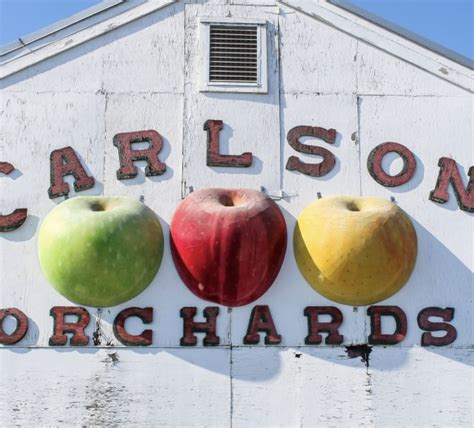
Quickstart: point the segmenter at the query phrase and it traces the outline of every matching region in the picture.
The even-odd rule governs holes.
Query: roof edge
[[[20,37],[16,40],[0,47],[0,58],[15,51],[23,48],[34,42],[38,41],[46,37],[56,33],[68,27],[78,23],[112,8],[120,4],[127,2],[127,0],[106,0],[61,20]]]
[[[63,52],[123,26],[130,22],[134,21],[154,12],[178,2],[180,0],[155,0],[151,1],[137,0],[107,1],[108,7],[82,18],[78,21],[70,22],[66,27],[62,26],[54,32],[59,34],[65,28],[74,27],[82,21],[92,20],[92,23],[76,31],[72,31],[68,35],[62,36],[50,42],[46,42],[35,49],[29,47],[21,46],[25,50],[24,54],[10,59],[0,64],[0,80]],[[123,13],[119,13],[97,22],[96,18],[98,15],[105,14],[112,8],[128,4],[131,6]],[[52,33],[45,34],[44,29],[39,32],[44,34],[40,39],[48,40]],[[31,42],[33,47],[37,40]],[[90,8],[82,12],[86,12],[92,8]],[[9,54],[3,55],[8,57]],[[115,2],[114,6],[111,5]]]
[[[443,56],[468,68],[474,70],[474,60],[471,59],[457,52],[432,41],[392,22],[378,16],[345,0],[327,0],[329,3],[341,8],[394,33],[399,36],[403,37],[425,48]]]
[[[332,3],[339,0],[277,0],[280,4],[302,13],[359,41],[407,63],[456,86],[470,93],[474,93],[473,69],[445,55],[417,43],[406,36],[390,30],[381,25],[381,23],[377,18],[377,24],[342,7]]]

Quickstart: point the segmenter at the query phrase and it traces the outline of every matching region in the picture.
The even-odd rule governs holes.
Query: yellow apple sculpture
[[[356,306],[376,303],[389,297],[401,289],[409,279],[415,263],[417,254],[417,236],[411,221],[402,209],[387,200],[373,197],[359,197],[338,196],[318,199],[302,211],[296,223],[293,242],[296,261],[303,276],[313,289],[329,299],[339,303]]]

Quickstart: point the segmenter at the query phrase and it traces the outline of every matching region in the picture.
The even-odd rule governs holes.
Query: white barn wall
[[[440,156],[450,156],[466,169],[461,172],[467,177],[466,159],[472,159],[472,147],[466,143],[466,137],[473,134],[469,98],[459,97],[436,97],[427,102],[427,97],[362,97],[361,110],[361,137],[362,159],[366,160],[370,150],[382,141],[396,141],[410,148],[417,156],[417,173],[410,182],[391,191],[379,185],[366,173],[363,177],[363,193],[384,197],[393,196],[397,202],[411,217],[416,229],[419,245],[417,263],[409,282],[400,292],[390,298],[390,302],[404,308],[414,324],[418,311],[427,306],[456,307],[454,324],[458,332],[455,346],[472,344],[472,323],[468,322],[471,316],[472,300],[472,274],[470,265],[472,257],[468,248],[472,248],[472,236],[465,232],[472,230],[472,215],[459,211],[454,197],[447,203],[441,206],[428,201],[429,192],[434,189],[438,174],[437,162]],[[409,330],[402,346],[419,344],[419,331]],[[394,110],[397,114],[394,121]]]
[[[20,229],[0,235],[1,307],[17,307],[29,316],[30,330],[18,345],[0,347],[2,419],[9,425],[64,425],[329,426],[472,426],[472,236],[472,215],[458,209],[452,191],[448,203],[442,206],[427,199],[437,180],[439,157],[450,156],[458,162],[466,179],[468,167],[473,164],[471,93],[296,10],[271,1],[230,1],[180,1],[3,79],[0,159],[13,163],[20,172],[1,180],[1,213],[28,206],[30,216]],[[158,214],[165,234],[165,253],[159,273],[146,291],[127,303],[100,311],[92,308],[88,334],[99,333],[100,345],[76,349],[47,346],[52,330],[51,306],[72,304],[50,288],[39,267],[36,252],[37,230],[47,213],[64,198],[48,199],[50,151],[71,145],[97,184],[81,194],[128,195],[142,199]],[[347,357],[344,346],[306,346],[307,322],[302,310],[309,305],[337,306],[344,313],[344,345],[366,343],[370,328],[365,307],[354,308],[336,304],[312,291],[298,271],[293,255],[292,240],[295,218],[315,198],[318,191],[324,196],[340,194],[390,196],[413,218],[419,241],[419,255],[413,276],[403,290],[380,304],[399,305],[408,316],[408,337],[398,346],[372,348],[368,363]],[[197,306],[200,320],[203,308],[213,305],[194,296],[182,283],[171,260],[168,235],[172,213],[191,185],[195,190],[205,187],[249,187],[287,194],[278,202],[287,221],[289,246],[280,275],[266,294],[251,304],[231,310],[221,306],[218,322],[219,347],[179,348],[182,331],[181,306]],[[199,93],[198,18],[227,15],[239,18],[263,18],[268,22],[269,94]],[[168,165],[164,176],[144,177],[142,161],[136,179],[117,181],[118,153],[111,140],[116,133],[152,129],[162,134],[164,145],[159,158]],[[295,152],[286,141],[288,131],[299,124],[337,129],[336,144],[316,143],[331,150],[337,158],[335,170],[320,179],[285,170],[286,161],[291,154],[313,163],[313,157]],[[372,148],[385,141],[397,141],[414,151],[419,165],[411,182],[397,188],[383,188],[370,177],[365,163]],[[113,338],[111,324],[118,311],[129,306],[154,307],[154,344],[144,349],[125,348]],[[458,338],[451,346],[439,349],[419,347],[421,332],[415,321],[419,310],[427,306],[454,307]],[[254,152],[255,165],[245,170],[206,167],[206,134],[202,127],[207,118],[224,120],[221,142],[224,153]],[[242,345],[252,306],[268,304],[283,342],[276,347]],[[142,330],[142,323],[131,319],[127,325],[133,334]],[[388,159],[386,167],[395,173],[400,162]]]
[[[362,95],[389,96],[393,95],[402,96],[430,96],[467,97],[468,92],[465,90],[437,77],[402,60],[379,50],[362,42],[358,42],[357,47],[357,68],[356,72],[357,84],[357,92]]]

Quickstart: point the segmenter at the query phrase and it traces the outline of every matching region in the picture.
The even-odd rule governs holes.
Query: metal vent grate
[[[227,25],[210,25],[210,32],[209,82],[258,83],[258,45],[257,26]]]

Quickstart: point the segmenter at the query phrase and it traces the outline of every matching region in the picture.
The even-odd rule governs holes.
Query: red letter
[[[15,230],[19,228],[23,224],[27,217],[27,209],[16,209],[11,213],[7,215],[0,215],[0,232],[7,232]],[[8,175],[15,170],[14,166],[7,162],[0,162],[0,173]]]
[[[370,174],[376,182],[386,187],[395,187],[407,183],[414,176],[416,169],[416,158],[410,150],[401,144],[393,142],[386,142],[375,147],[369,154],[367,162],[367,167]],[[382,161],[384,156],[390,152],[395,152],[403,159],[403,167],[401,172],[393,177],[389,175],[382,169]]]
[[[304,314],[308,319],[308,335],[305,339],[305,344],[310,345],[320,344],[322,341],[322,337],[318,332],[324,332],[329,333],[325,339],[325,344],[335,345],[343,343],[343,335],[339,334],[338,330],[343,320],[343,316],[340,310],[334,307],[315,306],[317,307],[306,307],[304,310]],[[331,322],[318,322],[318,316],[324,314],[330,315],[332,319]]]
[[[247,333],[243,340],[244,344],[259,344],[260,339],[258,332],[266,332],[265,340],[265,344],[279,344],[281,341],[281,337],[277,332],[268,305],[258,305],[253,308],[249,322]]]
[[[121,343],[128,346],[147,346],[152,344],[152,330],[145,330],[139,335],[132,335],[126,332],[125,327],[125,322],[130,316],[135,316],[141,319],[143,323],[148,324],[152,322],[153,318],[153,308],[149,307],[145,308],[132,307],[123,310],[116,316],[113,325],[114,334]]]
[[[399,343],[405,338],[407,330],[407,321],[405,313],[397,306],[372,306],[368,308],[367,313],[371,318],[371,333],[369,336],[368,340],[370,344],[381,345],[391,345]],[[392,316],[396,322],[396,328],[394,334],[383,334],[381,330],[381,316]]]
[[[450,183],[452,184],[457,201],[460,209],[469,212],[474,212],[474,195],[472,192],[472,187],[474,179],[474,166],[470,167],[468,172],[469,180],[467,188],[464,188],[460,174],[456,162],[452,159],[443,157],[439,159],[438,165],[440,168],[438,179],[434,190],[430,194],[429,199],[435,202],[442,203],[446,203],[449,199],[448,187]]]
[[[113,143],[118,149],[119,153],[120,168],[117,172],[117,178],[120,180],[134,178],[138,172],[137,168],[134,166],[133,161],[144,160],[148,163],[145,169],[145,176],[153,176],[162,175],[166,170],[166,165],[160,161],[158,155],[163,147],[162,139],[159,133],[153,130],[135,132],[121,133],[114,136]],[[132,149],[132,143],[149,142],[149,148],[145,149]]]
[[[24,337],[27,332],[28,328],[28,319],[25,314],[21,311],[15,308],[9,308],[5,309],[0,309],[0,344],[7,345],[15,344],[19,342]],[[17,325],[14,331],[9,335],[5,333],[3,329],[3,325],[4,319],[9,316],[15,318]]]
[[[419,327],[424,330],[429,332],[438,331],[444,331],[447,333],[442,337],[436,337],[429,333],[422,333],[421,346],[445,346],[454,342],[457,337],[457,331],[452,324],[431,322],[428,318],[433,317],[440,317],[444,321],[451,321],[454,316],[454,308],[447,308],[443,309],[438,307],[429,307],[422,310],[418,315],[417,319]]]
[[[82,307],[63,307],[57,306],[50,309],[50,314],[54,319],[53,334],[49,340],[49,346],[61,346],[66,344],[68,339],[65,333],[72,333],[73,335],[70,341],[70,345],[75,346],[83,346],[88,345],[89,337],[85,335],[84,330],[90,322],[90,316],[87,310]],[[71,323],[65,322],[65,315],[74,315],[78,317],[78,321],[75,323]]]
[[[183,307],[180,312],[180,315],[183,319],[183,336],[180,341],[180,346],[195,346],[197,343],[197,339],[193,332],[200,332],[207,333],[203,341],[204,346],[215,346],[219,344],[220,338],[216,334],[216,319],[219,312],[219,307],[206,307],[203,312],[205,319],[206,317],[207,322],[194,322],[193,319],[196,313],[196,307]]]
[[[63,181],[63,177],[67,175],[73,175],[75,179],[74,184],[74,188],[76,192],[92,188],[94,185],[95,181],[93,177],[89,177],[80,162],[74,150],[70,147],[67,147],[55,150],[50,153],[50,175],[51,185],[48,191],[50,199],[69,194],[69,185]]]
[[[336,133],[336,129],[327,129],[319,127],[303,126],[298,126],[291,129],[287,135],[287,140],[292,148],[301,153],[323,156],[323,161],[318,164],[308,164],[301,161],[298,157],[292,156],[289,157],[286,165],[286,169],[291,171],[295,170],[309,176],[316,177],[320,177],[329,173],[335,167],[335,157],[330,151],[322,147],[306,145],[299,142],[299,138],[306,136],[318,138],[330,144],[335,143]]]
[[[219,154],[220,143],[219,140],[219,135],[220,131],[223,127],[223,122],[220,120],[207,120],[204,125],[204,130],[206,130],[208,135],[207,148],[207,166],[236,167],[248,167],[252,165],[253,158],[252,153],[246,152],[241,155],[223,155]]]

